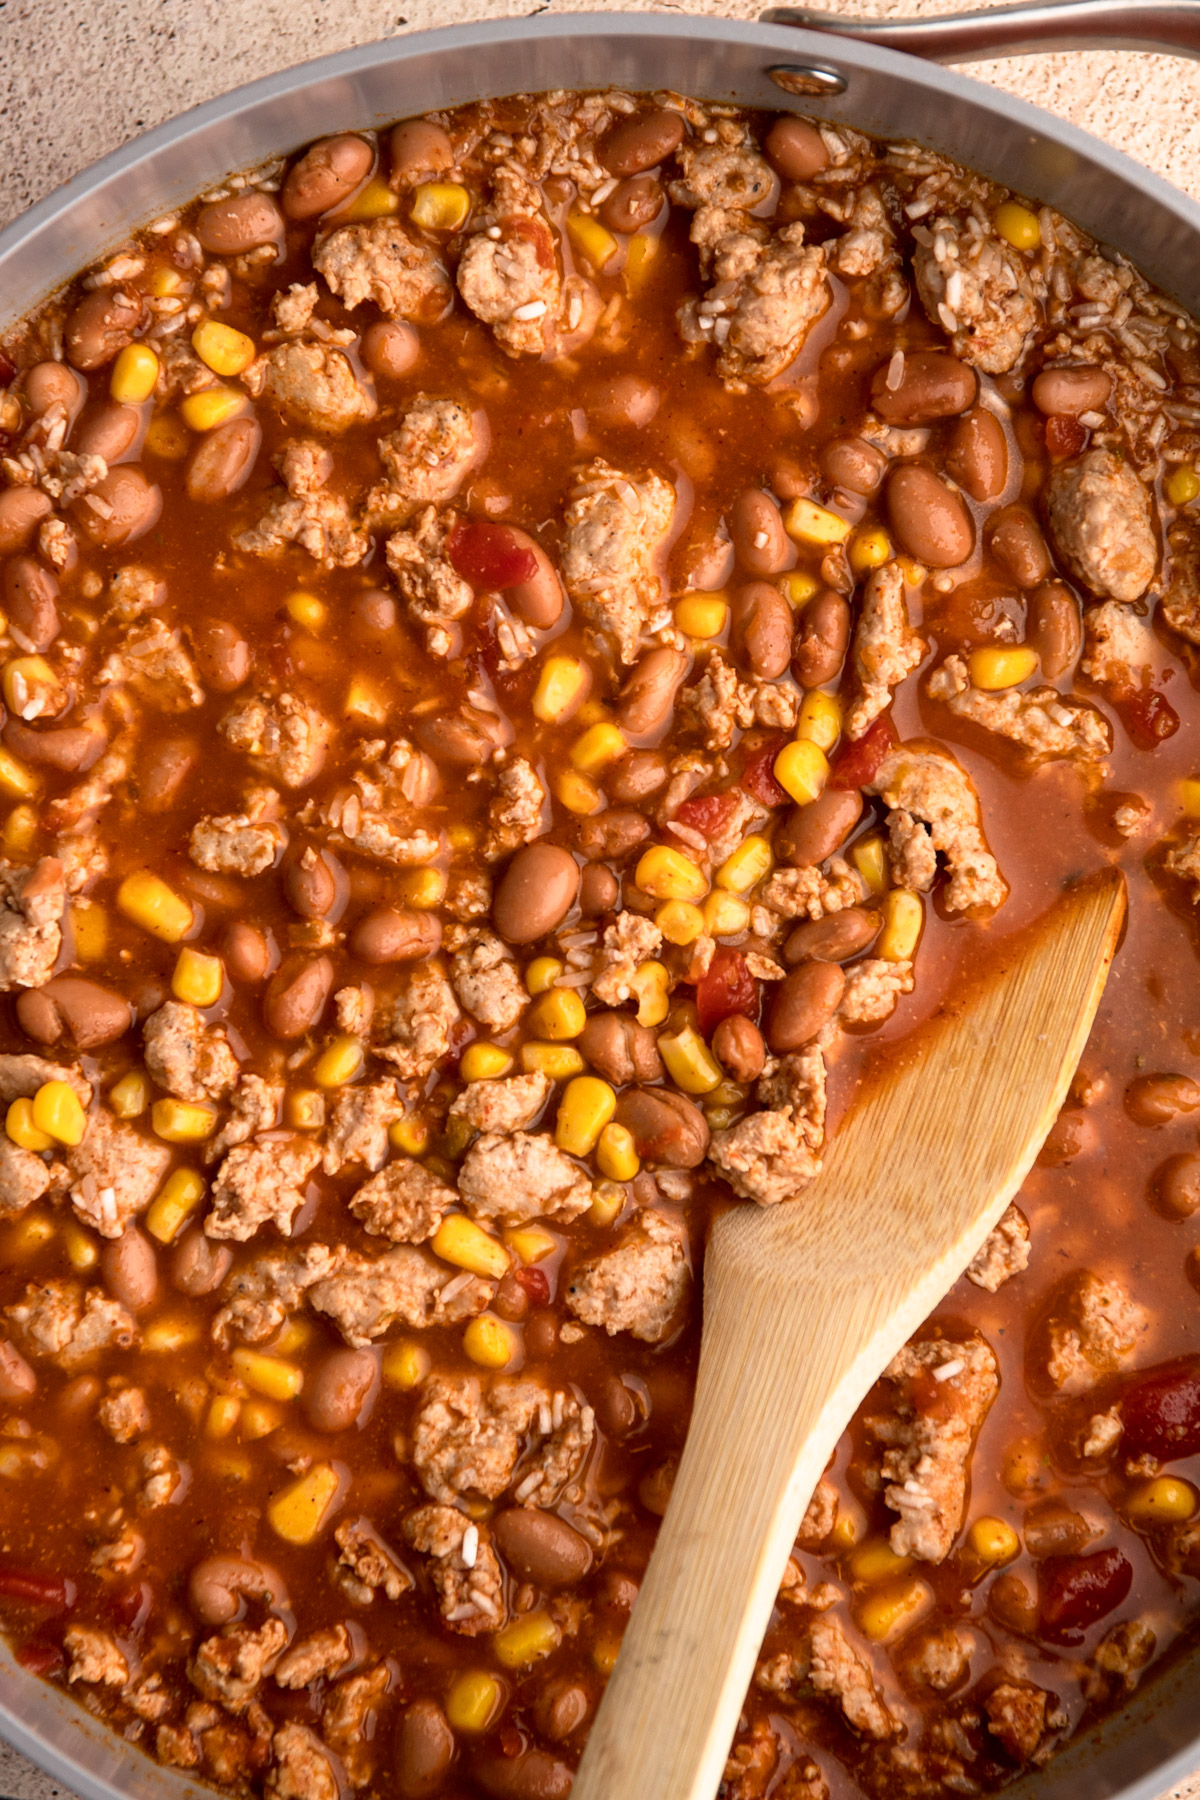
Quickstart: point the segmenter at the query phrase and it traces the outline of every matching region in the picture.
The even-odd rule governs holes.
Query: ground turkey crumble
[[[581,1322],[603,1328],[609,1336],[624,1331],[649,1344],[660,1343],[678,1328],[692,1281],[686,1231],[681,1220],[649,1209],[624,1230],[614,1247],[579,1265],[566,1291],[566,1303]]]
[[[664,608],[665,588],[657,563],[674,516],[675,494],[671,484],[655,471],[634,477],[599,459],[579,470],[564,517],[560,564],[568,594],[586,620],[612,639],[624,664],[634,662],[642,633]]]

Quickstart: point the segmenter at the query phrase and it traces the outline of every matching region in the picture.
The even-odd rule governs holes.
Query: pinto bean
[[[90,494],[85,494],[73,503],[71,511],[87,537],[100,548],[118,548],[137,540],[152,528],[159,518],[162,507],[161,488],[149,481],[137,465],[123,465],[109,471]]]
[[[615,1088],[637,1083],[652,1083],[662,1079],[663,1069],[654,1033],[628,1014],[606,1011],[589,1014],[578,1042],[578,1048],[588,1063]]]
[[[660,789],[666,783],[667,773],[665,760],[659,752],[652,750],[634,750],[616,764],[606,778],[606,785],[611,798],[620,805],[641,804]]]
[[[55,576],[31,556],[21,555],[9,559],[4,568],[4,608],[13,636],[22,649],[41,652],[49,648],[60,630],[57,603],[59,587]]]
[[[659,388],[636,373],[613,376],[589,392],[585,402],[585,407],[589,421],[601,427],[641,430],[653,420],[662,399]]]
[[[733,640],[740,658],[753,675],[761,679],[777,680],[788,668],[792,650],[793,614],[788,602],[777,588],[768,582],[756,581],[739,588],[733,597],[731,616]]]
[[[292,167],[285,181],[281,196],[282,210],[290,220],[307,220],[329,211],[349,196],[369,175],[374,162],[374,147],[359,135],[344,133],[321,140],[311,146]]]
[[[374,636],[384,635],[394,629],[397,617],[396,603],[392,597],[379,589],[369,589],[357,595],[351,606],[352,623],[365,635]]]
[[[189,1229],[179,1241],[172,1259],[172,1281],[175,1287],[189,1297],[201,1297],[213,1292],[223,1283],[232,1264],[233,1251],[228,1245],[218,1243],[207,1237],[202,1228],[196,1226]]]
[[[498,1751],[477,1752],[470,1764],[471,1778],[491,1800],[568,1800],[573,1784],[573,1771],[545,1750],[530,1748],[510,1757]]]
[[[102,725],[66,727],[37,730],[10,716],[3,729],[3,739],[8,748],[24,761],[73,773],[91,768],[106,748],[107,735]]]
[[[588,863],[581,872],[579,904],[584,916],[593,918],[618,907],[620,895],[620,884],[615,874],[602,863]]]
[[[367,914],[356,926],[350,936],[348,947],[354,957],[375,965],[421,960],[437,952],[442,943],[442,924],[440,918],[432,912],[386,907],[380,907]]]
[[[1112,377],[1100,367],[1090,364],[1069,364],[1042,370],[1034,379],[1031,389],[1032,402],[1045,416],[1064,415],[1074,417],[1101,409],[1109,399],[1112,389]]]
[[[448,133],[438,125],[420,119],[405,121],[392,128],[389,143],[392,174],[394,179],[412,180],[421,175],[438,173],[449,169],[454,163],[454,148]]]
[[[286,223],[272,196],[259,191],[247,191],[203,206],[194,224],[196,235],[203,249],[213,255],[237,255],[270,243],[282,243]]]
[[[1037,521],[1025,506],[1011,505],[998,510],[988,522],[987,536],[991,551],[1021,588],[1030,588],[1047,581],[1052,572],[1050,553]]]
[[[242,487],[252,471],[261,445],[261,428],[255,416],[245,415],[216,428],[200,438],[190,456],[185,479],[187,496],[196,503],[211,504],[226,499]]]
[[[779,573],[787,567],[791,558],[791,548],[779,508],[772,498],[760,489],[747,488],[737,496],[731,508],[729,524],[730,534],[738,560],[747,572],[756,576],[766,576]]]
[[[906,464],[892,470],[885,489],[889,521],[903,549],[920,562],[934,568],[956,567],[970,556],[974,543],[974,522],[960,494],[924,464]]]
[[[148,747],[141,760],[137,780],[137,792],[139,803],[144,810],[153,813],[168,811],[175,805],[182,787],[198,761],[199,749],[195,739],[188,737],[169,737]]]
[[[204,618],[190,626],[189,634],[200,678],[205,686],[219,693],[232,693],[245,682],[250,674],[252,657],[249,644],[235,625],[219,619]]]
[[[86,295],[68,316],[64,326],[64,346],[67,359],[77,370],[89,371],[107,364],[130,342],[142,318],[143,302],[135,295],[116,288],[99,288]]]
[[[789,181],[806,182],[828,166],[830,153],[817,127],[805,120],[784,114],[774,121],[765,138],[763,147],[767,158],[780,176]]]
[[[1075,664],[1082,650],[1083,636],[1079,602],[1063,583],[1051,582],[1038,587],[1030,597],[1027,636],[1038,652],[1042,671],[1047,680],[1053,681]]]
[[[1151,1183],[1151,1191],[1158,1208],[1170,1217],[1179,1219],[1190,1217],[1200,1209],[1200,1157],[1194,1153],[1181,1153],[1169,1158],[1156,1170]]]
[[[40,523],[48,518],[53,509],[49,498],[41,489],[16,487],[0,491],[0,556],[7,556],[25,546]]]
[[[825,446],[821,453],[820,464],[822,472],[831,483],[848,492],[868,496],[876,492],[887,470],[888,459],[879,449],[860,438],[835,439]]]
[[[65,1040],[82,1052],[114,1042],[132,1028],[134,1010],[124,997],[82,976],[64,974],[55,976],[39,988],[25,990],[18,997],[16,1005],[17,1019],[26,1035],[42,1045],[50,1046]]]
[[[380,1387],[380,1361],[378,1353],[369,1349],[339,1349],[328,1353],[304,1388],[304,1408],[309,1424],[317,1431],[334,1434],[364,1425],[368,1420]]]
[[[511,743],[514,734],[511,724],[502,716],[486,712],[465,703],[454,713],[427,715],[414,722],[413,733],[421,747],[438,760],[453,766],[466,767],[486,763],[497,749]]]
[[[1138,1124],[1151,1127],[1169,1123],[1181,1114],[1193,1112],[1200,1107],[1200,1083],[1181,1074],[1155,1074],[1136,1078],[1126,1088],[1124,1098],[1125,1112]]]
[[[840,963],[864,950],[878,934],[881,923],[879,914],[862,907],[850,907],[819,920],[805,922],[794,929],[784,945],[785,961],[793,964],[811,960]]]
[[[844,662],[850,636],[850,609],[846,598],[831,589],[826,589],[816,595],[804,609],[793,643],[791,667],[794,678],[801,687],[813,688],[825,685],[837,678]]]
[[[108,403],[93,411],[82,420],[76,432],[72,448],[80,454],[100,456],[111,466],[119,462],[131,449],[138,437],[142,424],[142,415],[137,407],[124,404]]]
[[[273,1035],[284,1040],[299,1038],[315,1027],[323,1014],[333,983],[334,971],[332,961],[326,956],[301,956],[288,957],[272,979],[264,999],[264,1017],[267,1028]]]
[[[834,853],[846,839],[861,817],[863,802],[860,790],[827,787],[815,800],[792,809],[776,839],[776,850],[780,859],[794,867],[815,866]]]
[[[558,573],[547,554],[532,536],[516,527],[504,527],[519,546],[531,552],[537,565],[537,571],[531,578],[512,587],[507,594],[509,605],[516,616],[533,629],[549,630],[558,622],[564,606],[564,593]]]
[[[573,908],[579,891],[580,873],[575,859],[567,849],[540,841],[519,848],[510,861],[493,897],[492,914],[495,930],[511,945],[529,944],[558,927]]]
[[[620,862],[628,858],[650,836],[650,825],[642,813],[632,810],[612,809],[580,822],[578,829],[578,846],[582,854],[591,860]]]
[[[578,1682],[563,1678],[543,1687],[534,1704],[534,1719],[542,1736],[553,1742],[562,1742],[579,1730],[589,1715],[591,1703],[587,1690]]]
[[[221,954],[230,980],[256,984],[264,979],[270,970],[272,957],[270,944],[261,929],[243,920],[234,920],[226,928],[221,940]]]
[[[0,1339],[0,1400],[6,1404],[17,1404],[31,1397],[37,1390],[37,1377],[30,1365],[16,1348],[7,1339]]]
[[[556,1515],[532,1506],[518,1506],[501,1511],[491,1522],[492,1535],[507,1563],[518,1577],[542,1589],[551,1589],[574,1584],[585,1577],[593,1563],[592,1550],[588,1541]]]
[[[979,380],[974,369],[948,353],[941,351],[908,352],[898,384],[889,385],[892,360],[880,365],[871,382],[871,402],[874,409],[887,424],[912,426],[928,424],[964,413],[976,400]]]
[[[945,462],[947,473],[973,499],[981,503],[996,500],[1007,485],[1009,464],[1008,447],[1003,427],[993,413],[982,407],[974,407],[957,423],[951,436]]]
[[[715,1057],[735,1081],[746,1083],[756,1080],[762,1072],[765,1061],[765,1044],[761,1033],[753,1021],[741,1015],[732,1015],[719,1022],[712,1036],[712,1050]]]
[[[643,1160],[673,1168],[695,1169],[703,1160],[710,1142],[710,1130],[702,1112],[684,1095],[660,1088],[634,1087],[619,1097],[615,1116],[632,1134],[638,1154]]]
[[[434,1700],[422,1697],[407,1704],[398,1715],[394,1737],[393,1768],[395,1790],[402,1800],[432,1800],[440,1791],[454,1757],[456,1742],[454,1734],[442,1710]]]
[[[113,1298],[134,1314],[143,1312],[153,1305],[158,1293],[157,1257],[151,1240],[135,1225],[128,1225],[119,1238],[106,1244],[100,1255],[100,1267],[103,1280]]]
[[[385,379],[397,379],[404,375],[413,367],[420,353],[420,338],[415,328],[405,320],[377,321],[368,327],[363,336],[362,351],[363,359],[374,375]]]
[[[614,126],[599,146],[599,159],[610,174],[620,177],[637,175],[655,166],[674,153],[684,138],[684,121],[678,113],[667,109],[656,109],[635,115]]]
[[[25,375],[24,384],[26,399],[33,414],[41,418],[52,406],[62,407],[72,420],[87,398],[87,386],[74,369],[62,362],[46,361],[32,366]]]
[[[303,918],[311,920],[324,918],[333,910],[340,888],[345,891],[344,873],[339,884],[339,868],[331,854],[308,845],[285,861],[282,882],[285,896],[292,907]]]
[[[219,1555],[202,1561],[192,1569],[188,1583],[188,1600],[194,1614],[206,1625],[219,1626],[233,1622],[244,1614],[246,1596],[274,1609],[281,1610],[288,1607],[287,1591],[281,1576],[268,1564],[247,1558],[230,1555]]]
[[[676,696],[692,662],[686,652],[668,647],[658,647],[643,653],[620,694],[617,715],[619,725],[624,732],[633,737],[658,736],[669,728],[673,718]]]
[[[601,204],[598,210],[600,218],[612,231],[632,235],[654,221],[658,216],[665,202],[665,193],[659,181],[649,173],[635,174],[620,182]]]
[[[845,976],[837,963],[809,961],[792,970],[775,988],[768,1018],[766,1036],[771,1049],[775,1054],[782,1055],[799,1049],[814,1038],[835,1013],[845,988]]]

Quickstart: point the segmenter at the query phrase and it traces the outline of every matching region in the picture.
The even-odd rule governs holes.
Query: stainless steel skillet
[[[637,91],[668,87],[766,108],[787,107],[934,147],[1030,196],[1052,203],[1186,304],[1200,308],[1200,206],[1098,140],[1019,100],[863,38],[697,17],[607,13],[482,23],[368,45],[265,79],[183,115],[102,160],[0,233],[0,330],[137,226],[183,202],[225,174],[329,132],[524,89],[620,85]],[[1200,1654],[1178,1660],[1141,1691],[1122,1715],[1069,1747],[1049,1768],[1008,1790],[1020,1800],[1155,1800],[1200,1764]],[[1114,0],[1068,0],[1068,4],[999,10],[965,26],[942,18],[907,27],[863,25],[921,53],[951,59],[1090,41],[1200,54],[1200,0],[1150,0],[1138,10]],[[0,1650],[0,1735],[86,1800],[156,1800],[201,1790],[141,1755],[60,1693],[25,1674]]]

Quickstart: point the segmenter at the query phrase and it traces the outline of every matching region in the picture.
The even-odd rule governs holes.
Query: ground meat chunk
[[[56,857],[40,857],[32,867],[19,866],[0,859],[0,991],[42,986],[51,977],[61,948],[61,922],[67,898],[63,866]]]
[[[420,1243],[434,1235],[444,1216],[457,1202],[456,1191],[421,1164],[407,1157],[397,1157],[356,1191],[349,1203],[350,1210],[370,1234],[384,1236],[397,1243]]]
[[[126,1658],[111,1634],[97,1627],[81,1624],[69,1624],[64,1634],[64,1648],[69,1659],[68,1683],[80,1682],[121,1687],[128,1681],[130,1672]]]
[[[1133,469],[1108,449],[1092,449],[1073,461],[1052,463],[1046,490],[1047,519],[1056,550],[1073,574],[1094,592],[1121,601],[1136,601],[1145,593],[1154,576],[1158,556],[1149,491]]]
[[[375,417],[376,403],[373,394],[360,383],[344,351],[326,344],[293,342],[280,343],[266,358],[264,387],[267,394],[290,416],[313,431],[340,434],[357,422]]]
[[[179,1463],[163,1445],[147,1448],[141,1453],[140,1462],[142,1485],[138,1498],[140,1506],[146,1510],[154,1510],[169,1505],[184,1479],[184,1472]]]
[[[1047,1727],[1047,1708],[1051,1697],[1046,1691],[1030,1684],[1002,1681],[984,1698],[983,1709],[987,1718],[987,1728],[1015,1762],[1024,1763],[1033,1759]]]
[[[817,1483],[805,1513],[796,1541],[801,1550],[816,1551],[828,1538],[837,1520],[840,1502],[837,1490],[832,1482],[824,1476]]]
[[[662,945],[662,932],[652,920],[624,909],[605,929],[600,948],[601,962],[593,977],[592,986],[594,997],[609,1006],[619,1006],[633,995],[633,980],[639,966],[647,960],[656,957]]]
[[[868,897],[868,889],[861,875],[840,857],[832,857],[824,867],[776,868],[761,890],[762,907],[785,920],[804,917],[818,920],[860,903]]]
[[[773,730],[792,730],[799,713],[799,697],[795,690],[772,681],[745,681],[718,648],[710,652],[698,681],[680,691],[679,714],[681,725],[703,737],[706,748],[717,752],[731,748],[736,732],[758,724]]]
[[[504,167],[497,171],[492,206],[479,218],[479,228],[467,241],[457,271],[457,288],[469,310],[492,329],[499,346],[511,356],[543,355],[553,343],[562,295],[562,284],[553,232],[541,212],[539,193],[514,168]]]
[[[349,310],[369,299],[387,317],[403,317],[427,323],[440,318],[452,302],[452,288],[443,263],[431,249],[414,238],[398,220],[389,218],[338,227],[313,251],[313,265]]]
[[[835,1700],[852,1730],[882,1741],[896,1734],[900,1724],[879,1695],[867,1661],[847,1638],[844,1628],[835,1618],[823,1617],[814,1620],[802,1637],[796,1654],[785,1652],[758,1668],[756,1685],[785,1699],[807,1686]]]
[[[886,1504],[900,1515],[889,1536],[894,1553],[940,1564],[946,1556],[961,1525],[966,1500],[968,1463],[977,1433],[999,1390],[997,1359],[985,1341],[977,1335],[962,1342],[930,1337],[906,1345],[891,1362],[880,1383],[880,1411],[869,1413],[865,1421],[868,1434],[883,1450],[881,1466]]]
[[[181,631],[170,629],[161,618],[153,618],[132,628],[124,637],[119,649],[109,656],[97,678],[102,685],[127,683],[154,709],[167,712],[181,712],[200,706],[205,698],[190,657],[182,645]]]
[[[622,662],[634,662],[643,630],[654,628],[658,615],[665,612],[665,592],[660,564],[662,547],[674,517],[675,493],[670,483],[652,470],[634,478],[599,458],[579,471],[564,517],[560,569],[571,600],[590,624],[614,639]]]
[[[553,1505],[562,1487],[577,1474],[595,1431],[592,1411],[567,1394],[551,1395],[539,1382],[498,1378],[485,1390],[477,1378],[433,1376],[424,1386],[411,1433],[411,1458],[429,1497],[448,1506],[466,1494],[495,1499],[512,1483],[524,1450],[529,1459],[515,1489],[521,1504]]]
[[[322,1157],[322,1166],[327,1174],[336,1174],[349,1163],[360,1163],[373,1172],[381,1168],[388,1154],[388,1128],[404,1114],[404,1103],[392,1079],[344,1087],[334,1100]]]
[[[41,1198],[51,1187],[53,1177],[51,1167],[40,1154],[23,1149],[0,1133],[0,1216],[16,1214]]]
[[[295,1216],[305,1203],[305,1184],[320,1159],[320,1146],[305,1138],[294,1136],[236,1146],[224,1159],[212,1188],[212,1207],[204,1221],[204,1230],[211,1238],[247,1241],[269,1222],[285,1237],[290,1235]]]
[[[993,376],[1008,371],[1019,362],[1039,321],[1045,285],[1034,266],[994,231],[979,231],[979,220],[973,214],[968,220],[943,216],[917,229],[913,265],[919,295],[931,321],[949,333],[955,354]]]
[[[96,1287],[84,1291],[76,1280],[52,1280],[28,1285],[21,1299],[4,1309],[14,1336],[30,1355],[48,1358],[68,1373],[77,1372],[106,1348],[131,1349],[138,1339],[137,1324],[131,1314]]]
[[[442,842],[437,832],[420,823],[417,810],[431,799],[437,776],[430,785],[431,762],[400,739],[352,775],[352,785],[339,787],[328,801],[312,810],[330,827],[330,844],[348,848],[400,867],[424,866],[437,855]]]
[[[147,1018],[143,1030],[145,1064],[154,1082],[178,1099],[192,1102],[217,1101],[227,1096],[238,1081],[241,1069],[222,1028],[205,1024],[199,1010],[185,1003],[170,999]]]
[[[749,214],[768,199],[775,189],[775,177],[768,163],[751,144],[719,141],[715,144],[686,138],[675,155],[679,176],[669,184],[670,197],[679,205],[694,210],[707,206]]]
[[[473,1636],[499,1629],[507,1620],[502,1571],[486,1526],[473,1523],[464,1513],[448,1505],[427,1504],[407,1514],[401,1529],[409,1547],[429,1558],[429,1573],[443,1619],[449,1628],[460,1635]]]
[[[929,645],[911,626],[905,592],[904,574],[898,564],[890,562],[875,570],[867,581],[853,642],[853,658],[861,692],[846,713],[845,732],[853,740],[863,735],[877,716],[890,704],[892,693],[920,664]]]
[[[344,1625],[338,1624],[317,1632],[293,1646],[280,1661],[275,1670],[275,1681],[281,1687],[295,1689],[306,1687],[319,1678],[338,1674],[353,1658],[354,1651],[349,1633]]]
[[[462,1120],[481,1133],[505,1135],[526,1130],[536,1119],[549,1097],[553,1085],[549,1077],[538,1070],[503,1079],[482,1080],[468,1084],[451,1105],[449,1118]]]
[[[968,1674],[970,1663],[970,1641],[952,1626],[946,1625],[920,1630],[905,1640],[900,1655],[902,1673],[911,1687],[945,1693],[958,1686]]]
[[[283,1082],[274,1082],[252,1073],[241,1074],[231,1098],[231,1111],[218,1133],[204,1145],[204,1162],[215,1161],[231,1148],[244,1143],[259,1133],[274,1129],[278,1122],[283,1104],[285,1091]]]
[[[0,1054],[0,1102],[7,1104],[20,1097],[32,1098],[41,1086],[50,1081],[62,1081],[71,1087],[85,1108],[89,1106],[93,1092],[91,1084],[74,1065],[60,1065],[33,1054]]]
[[[743,214],[705,207],[693,223],[692,238],[701,245],[703,261],[711,271],[712,281],[703,297],[686,299],[679,311],[679,327],[686,342],[712,344],[718,347],[717,370],[731,391],[743,391],[747,385],[764,386],[785,370],[799,353],[814,323],[827,311],[830,301],[825,248],[806,244],[804,223],[790,223],[771,235],[749,227]]]
[[[1152,673],[1155,641],[1148,624],[1133,607],[1114,601],[1107,601],[1100,605],[1088,608],[1084,615],[1085,647],[1080,664],[1081,672],[1116,699],[1143,688]]]
[[[342,1248],[315,1243],[291,1250],[272,1253],[236,1270],[226,1286],[226,1304],[213,1321],[212,1334],[214,1341],[225,1346],[235,1337],[250,1343],[262,1342],[274,1335],[289,1315],[302,1305],[309,1287],[336,1274],[346,1254]]]
[[[188,1667],[189,1679],[204,1697],[236,1714],[244,1712],[265,1677],[271,1673],[288,1642],[288,1630],[281,1620],[271,1618],[257,1631],[238,1626],[226,1634],[211,1637],[201,1643]]]
[[[1119,1442],[1123,1433],[1123,1422],[1120,1406],[1116,1405],[1104,1412],[1094,1414],[1089,1418],[1078,1436],[1077,1443],[1080,1456],[1084,1458],[1101,1458],[1109,1455]]]
[[[1200,827],[1186,826],[1182,838],[1167,847],[1163,856],[1163,867],[1168,873],[1190,884],[1193,890],[1192,900],[1200,899]]]
[[[1189,517],[1180,517],[1172,523],[1166,534],[1167,560],[1158,613],[1172,629],[1193,644],[1200,644],[1200,538]]]
[[[895,961],[867,958],[851,965],[846,971],[846,984],[838,1009],[838,1018],[843,1025],[876,1024],[891,1016],[901,995],[912,992],[915,982],[912,962],[905,960]]]
[[[264,1794],[271,1800],[339,1800],[340,1786],[327,1749],[313,1730],[302,1724],[290,1721],[274,1732],[271,1742],[273,1762],[264,1782]]]
[[[822,1050],[815,1044],[783,1059],[775,1073],[762,1077],[757,1090],[763,1108],[713,1135],[708,1154],[711,1163],[739,1195],[767,1206],[794,1198],[820,1171],[826,1108],[825,1062]]]
[[[369,535],[355,524],[347,501],[327,487],[332,473],[332,458],[321,445],[308,440],[288,442],[274,460],[286,490],[286,496],[271,499],[256,525],[234,535],[234,547],[247,553],[274,559],[288,544],[296,543],[324,568],[355,566],[363,560],[370,547]]]
[[[329,1746],[339,1758],[351,1787],[361,1788],[370,1781],[375,1765],[375,1749],[378,1706],[392,1685],[392,1671],[387,1663],[379,1663],[371,1670],[353,1675],[338,1683],[330,1692],[322,1709],[321,1726]]]
[[[149,1430],[151,1421],[149,1409],[144,1392],[138,1387],[125,1387],[103,1398],[98,1409],[98,1417],[102,1426],[117,1443],[130,1444]]]
[[[255,821],[245,814],[205,816],[193,827],[189,841],[190,857],[201,868],[210,872],[252,877],[262,874],[276,863],[286,843],[287,833],[283,825],[269,821]]]
[[[66,1152],[70,1200],[78,1216],[105,1237],[119,1237],[132,1218],[144,1211],[159,1188],[171,1161],[170,1146],[150,1140],[132,1126],[119,1121],[103,1109],[90,1113],[83,1142]]]
[[[394,1066],[405,1080],[423,1080],[450,1050],[450,1033],[461,1017],[452,987],[436,964],[426,963],[415,966],[405,985],[390,1003],[377,1006],[374,1022],[374,1053]]]
[[[592,1204],[593,1187],[585,1171],[555,1146],[550,1136],[519,1131],[507,1136],[487,1132],[472,1144],[461,1164],[458,1183],[460,1200],[474,1219],[489,1223],[519,1225],[536,1218],[551,1217],[566,1222],[579,1216]]]
[[[1010,1204],[966,1269],[967,1279],[977,1286],[993,1293],[1028,1266],[1030,1255],[1030,1235],[1028,1221],[1015,1205]]]
[[[490,1031],[507,1032],[516,1024],[529,1001],[518,967],[501,939],[488,929],[477,929],[463,934],[458,942],[451,965],[451,980],[461,1006]]]
[[[393,532],[386,545],[386,560],[411,618],[425,629],[425,645],[431,655],[444,658],[452,656],[461,648],[461,633],[453,628],[468,614],[474,602],[474,589],[455,570],[445,550],[454,522],[431,506],[418,513],[410,530]],[[383,490],[377,490],[372,499],[380,498]]]
[[[367,502],[367,516],[372,526],[397,530],[423,508],[444,506],[457,495],[468,474],[486,455],[489,439],[481,417],[456,400],[420,393],[408,405],[397,428],[379,441],[379,453],[385,468],[385,479],[372,490]]]
[[[376,1591],[382,1591],[388,1600],[396,1602],[414,1587],[413,1577],[367,1519],[359,1519],[340,1523],[333,1534],[339,1550],[339,1564],[346,1572],[342,1582],[360,1604],[370,1604]]]
[[[1146,1312],[1115,1279],[1103,1279],[1088,1269],[1074,1274],[1056,1298],[1046,1324],[1046,1377],[1053,1387],[1069,1395],[1089,1391],[1103,1376],[1113,1374],[1132,1352],[1150,1323]]]
[[[272,698],[257,696],[241,699],[219,720],[218,729],[232,748],[243,751],[261,773],[289,788],[299,788],[311,782],[322,768],[333,728],[321,713],[295,695],[285,693]]]
[[[1108,1631],[1095,1651],[1084,1677],[1084,1694],[1090,1701],[1109,1702],[1126,1698],[1137,1686],[1141,1675],[1155,1653],[1157,1646],[1156,1634],[1145,1620],[1121,1620]]]
[[[1097,709],[1086,702],[1062,695],[1048,684],[1025,690],[988,691],[972,686],[965,658],[955,654],[930,675],[926,686],[930,696],[942,702],[953,715],[1022,746],[1031,763],[1064,758],[1087,762],[1100,762],[1112,747],[1111,725]]]
[[[492,1285],[473,1276],[449,1275],[448,1269],[412,1246],[399,1245],[373,1260],[350,1251],[335,1274],[314,1284],[308,1293],[311,1306],[332,1320],[350,1346],[360,1349],[388,1332],[396,1322],[414,1329],[461,1322],[481,1312],[492,1297]]]
[[[930,886],[934,867],[933,852],[940,852],[946,859],[950,873],[943,898],[948,912],[999,907],[1009,892],[984,838],[978,797],[968,775],[948,752],[933,746],[903,745],[886,758],[865,791],[881,795],[888,807],[894,875],[899,885],[921,888]],[[920,846],[920,856],[914,856],[913,844]]]
[[[496,790],[489,805],[489,827],[482,853],[487,861],[496,861],[541,836],[546,826],[546,789],[531,764],[523,757],[513,757],[499,769]]]
[[[687,1233],[681,1220],[647,1209],[623,1232],[615,1247],[578,1265],[566,1290],[566,1304],[583,1323],[603,1327],[610,1336],[625,1330],[646,1343],[661,1343],[676,1328],[691,1285]]]

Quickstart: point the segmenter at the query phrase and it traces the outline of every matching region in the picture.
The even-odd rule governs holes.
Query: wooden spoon
[[[1064,1101],[1098,1006],[1125,912],[1125,887],[1119,871],[1109,870],[1076,886],[961,1000],[904,1043],[874,1084],[866,1086],[831,1143],[823,1174],[800,1198],[767,1211],[747,1203],[720,1216],[707,1244],[703,1333],[694,1413],[672,1496],[623,1645],[575,1780],[572,1800],[713,1800],[794,1539],[817,1481],[853,1412],[894,1355],[959,1277],[1020,1186]]]

